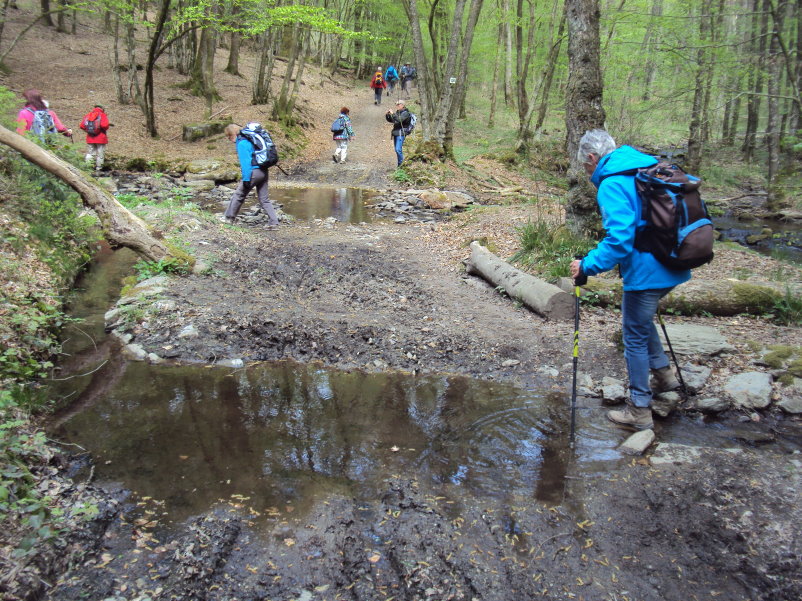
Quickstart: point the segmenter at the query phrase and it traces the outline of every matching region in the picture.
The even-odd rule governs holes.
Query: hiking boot
[[[608,419],[618,425],[629,427],[638,430],[653,429],[653,423],[651,407],[636,407],[629,404],[621,411],[609,411],[607,414]]]
[[[657,394],[667,392],[679,389],[681,386],[670,365],[663,368],[650,370],[654,379],[652,388]]]
[[[333,162],[334,161],[336,163],[338,162],[338,158],[336,153],[332,155]]]
[[[219,216],[219,220],[226,224],[233,225],[235,222],[235,218],[231,217],[228,217],[224,215]]]

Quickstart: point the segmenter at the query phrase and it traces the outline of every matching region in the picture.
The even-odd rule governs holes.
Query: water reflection
[[[297,219],[304,221],[310,221],[314,219],[324,219],[331,216],[342,222],[353,223],[370,222],[372,217],[365,207],[365,202],[375,194],[362,189],[352,188],[271,188],[271,198],[283,204],[283,210]]]
[[[112,391],[79,414],[72,415],[57,427],[54,436],[83,446],[94,455],[100,479],[117,481],[141,494],[167,500],[167,509],[176,520],[207,509],[218,500],[237,493],[251,498],[250,504],[260,511],[292,502],[298,510],[323,495],[336,491],[358,497],[371,498],[391,473],[419,479],[435,485],[457,486],[466,494],[506,496],[516,494],[561,500],[565,462],[554,441],[565,438],[559,435],[546,398],[508,386],[457,377],[347,372],[289,363],[253,366],[240,371],[194,366],[157,366],[129,364]]]

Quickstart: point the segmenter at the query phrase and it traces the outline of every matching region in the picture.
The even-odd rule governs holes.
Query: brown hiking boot
[[[622,410],[609,411],[607,414],[608,419],[616,424],[640,430],[652,429],[653,425],[652,412],[650,407],[636,407],[629,404]]]
[[[669,392],[680,388],[680,384],[670,365],[663,368],[650,370],[654,380],[652,388],[657,393]]]

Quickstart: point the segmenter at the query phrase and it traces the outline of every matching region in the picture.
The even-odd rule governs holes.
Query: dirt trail
[[[734,454],[699,448],[696,461],[651,466],[646,460],[611,466],[606,478],[577,480],[570,455],[562,504],[549,506],[531,497],[472,498],[446,485],[418,481],[409,473],[387,481],[376,499],[334,497],[322,501],[302,524],[287,508],[277,508],[266,533],[251,526],[246,503],[225,503],[172,529],[152,525],[159,501],[131,498],[127,492],[94,491],[104,499],[99,517],[74,533],[47,566],[62,562],[69,572],[41,591],[41,597],[60,601],[169,599],[202,600],[485,600],[554,599],[607,600],[741,599],[785,601],[802,597],[799,458],[742,447]],[[570,323],[549,322],[519,308],[480,282],[463,277],[464,241],[489,234],[496,241],[513,239],[509,214],[524,223],[532,211],[514,209],[495,218],[478,212],[455,225],[335,225],[332,229],[299,222],[270,233],[255,227],[230,227],[191,215],[166,218],[155,209],[150,222],[177,230],[210,269],[205,274],[171,279],[162,296],[176,308],[155,313],[131,326],[135,340],[148,350],[173,359],[211,362],[221,358],[318,360],[337,367],[458,373],[549,390],[566,397],[570,375]],[[204,112],[203,102],[174,87],[175,73],[166,67],[155,74],[161,140],[146,137],[138,107],[116,103],[108,69],[87,67],[107,64],[111,44],[95,24],[81,23],[77,37],[36,26],[8,61],[13,71],[1,81],[16,91],[39,86],[64,121],[74,127],[92,102],[104,103],[114,123],[108,152],[118,156],[235,159],[227,140],[189,145],[179,140],[180,127]],[[375,106],[366,82],[351,84],[309,68],[299,108],[310,142],[287,178],[277,177],[273,184],[390,187],[395,159],[384,114],[390,105]],[[609,312],[588,307],[583,314],[582,368],[595,377],[623,374],[623,361],[614,342],[618,318]],[[236,122],[267,121],[266,107],[251,107],[248,79],[217,72],[221,103]],[[357,135],[345,165],[333,164],[329,125],[342,105],[349,106]],[[766,340],[788,338],[788,331],[745,318],[731,325],[730,338],[742,348],[757,329],[767,331]],[[596,400],[587,400],[593,425],[622,440],[625,435],[606,425]],[[23,27],[31,15],[10,8],[8,39]],[[177,338],[190,323],[198,331],[198,338]],[[245,54],[241,70],[253,73],[253,57]],[[65,489],[79,492],[93,487],[67,483]]]

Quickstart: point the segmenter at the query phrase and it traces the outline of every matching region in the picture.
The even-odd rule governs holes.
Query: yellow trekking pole
[[[575,420],[576,408],[577,386],[577,379],[579,348],[579,330],[580,308],[580,285],[587,283],[587,276],[580,272],[580,276],[574,279],[575,301],[574,335],[573,338],[573,376],[571,406],[570,431],[569,445],[572,450],[574,448],[575,434]],[[582,260],[583,256],[575,256],[575,259]]]

